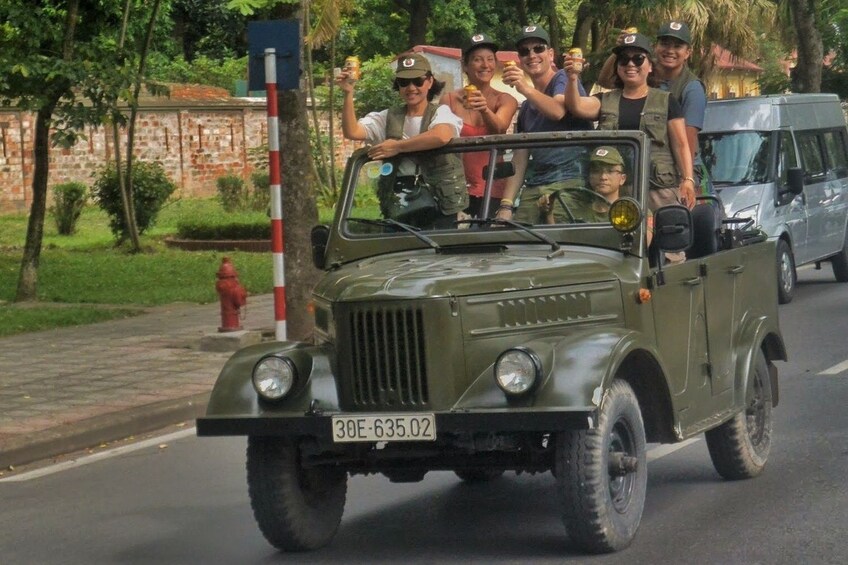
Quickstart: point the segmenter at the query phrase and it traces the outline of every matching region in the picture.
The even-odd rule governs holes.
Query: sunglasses
[[[410,79],[404,78],[395,78],[398,87],[407,87],[411,84],[417,87],[421,87],[425,82],[427,78],[426,76],[421,76]]]
[[[517,51],[520,57],[525,57],[530,55],[531,51],[536,54],[541,54],[548,50],[548,46],[544,44],[538,44],[531,48],[525,47],[518,47]]]
[[[616,62],[618,66],[625,66],[632,62],[636,67],[641,67],[647,58],[646,54],[640,53],[629,56],[625,55],[617,55]]]

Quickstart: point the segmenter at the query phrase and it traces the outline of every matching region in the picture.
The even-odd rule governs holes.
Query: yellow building
[[[708,99],[718,99],[742,97],[759,95],[760,91],[757,79],[764,70],[760,67],[736,56],[727,50],[713,44],[713,55],[715,62],[711,70],[705,77],[705,86]]]

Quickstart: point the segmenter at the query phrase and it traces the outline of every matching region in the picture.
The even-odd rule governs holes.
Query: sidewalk
[[[202,306],[181,304],[151,308],[144,314],[127,319],[0,338],[0,470],[157,429],[202,415],[212,387],[222,366],[232,353],[200,351],[201,337],[217,332],[220,321],[219,307],[216,303]],[[243,323],[245,329],[274,333],[273,295],[250,296]]]

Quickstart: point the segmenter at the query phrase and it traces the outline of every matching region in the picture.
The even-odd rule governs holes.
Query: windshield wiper
[[[543,233],[531,228],[528,224],[526,224],[500,218],[492,218],[486,219],[470,218],[456,222],[459,223],[466,223],[478,225],[506,225],[520,229],[530,234],[537,239],[551,246],[551,251],[557,251],[561,248],[557,242],[547,236]]]
[[[415,227],[392,219],[379,219],[357,218],[348,217],[346,221],[386,227],[393,227],[411,234],[431,247],[436,250],[440,250],[440,246],[433,240],[420,232],[420,228]]]

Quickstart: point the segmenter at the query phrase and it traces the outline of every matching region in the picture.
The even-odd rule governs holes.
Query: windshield
[[[441,150],[414,154],[404,154],[387,161],[358,160],[351,171],[352,194],[343,217],[343,231],[353,235],[395,234],[455,230],[521,229],[522,225],[531,227],[609,225],[608,211],[610,203],[621,197],[628,196],[641,200],[634,190],[635,144],[621,142],[617,143],[558,140],[554,142],[529,144],[518,139],[512,144],[502,143],[496,144],[452,145]]]
[[[751,131],[724,133],[707,133],[699,136],[702,159],[706,166],[714,183],[719,184],[755,184],[768,182],[770,178],[769,156],[771,151],[771,137],[769,132]]]

